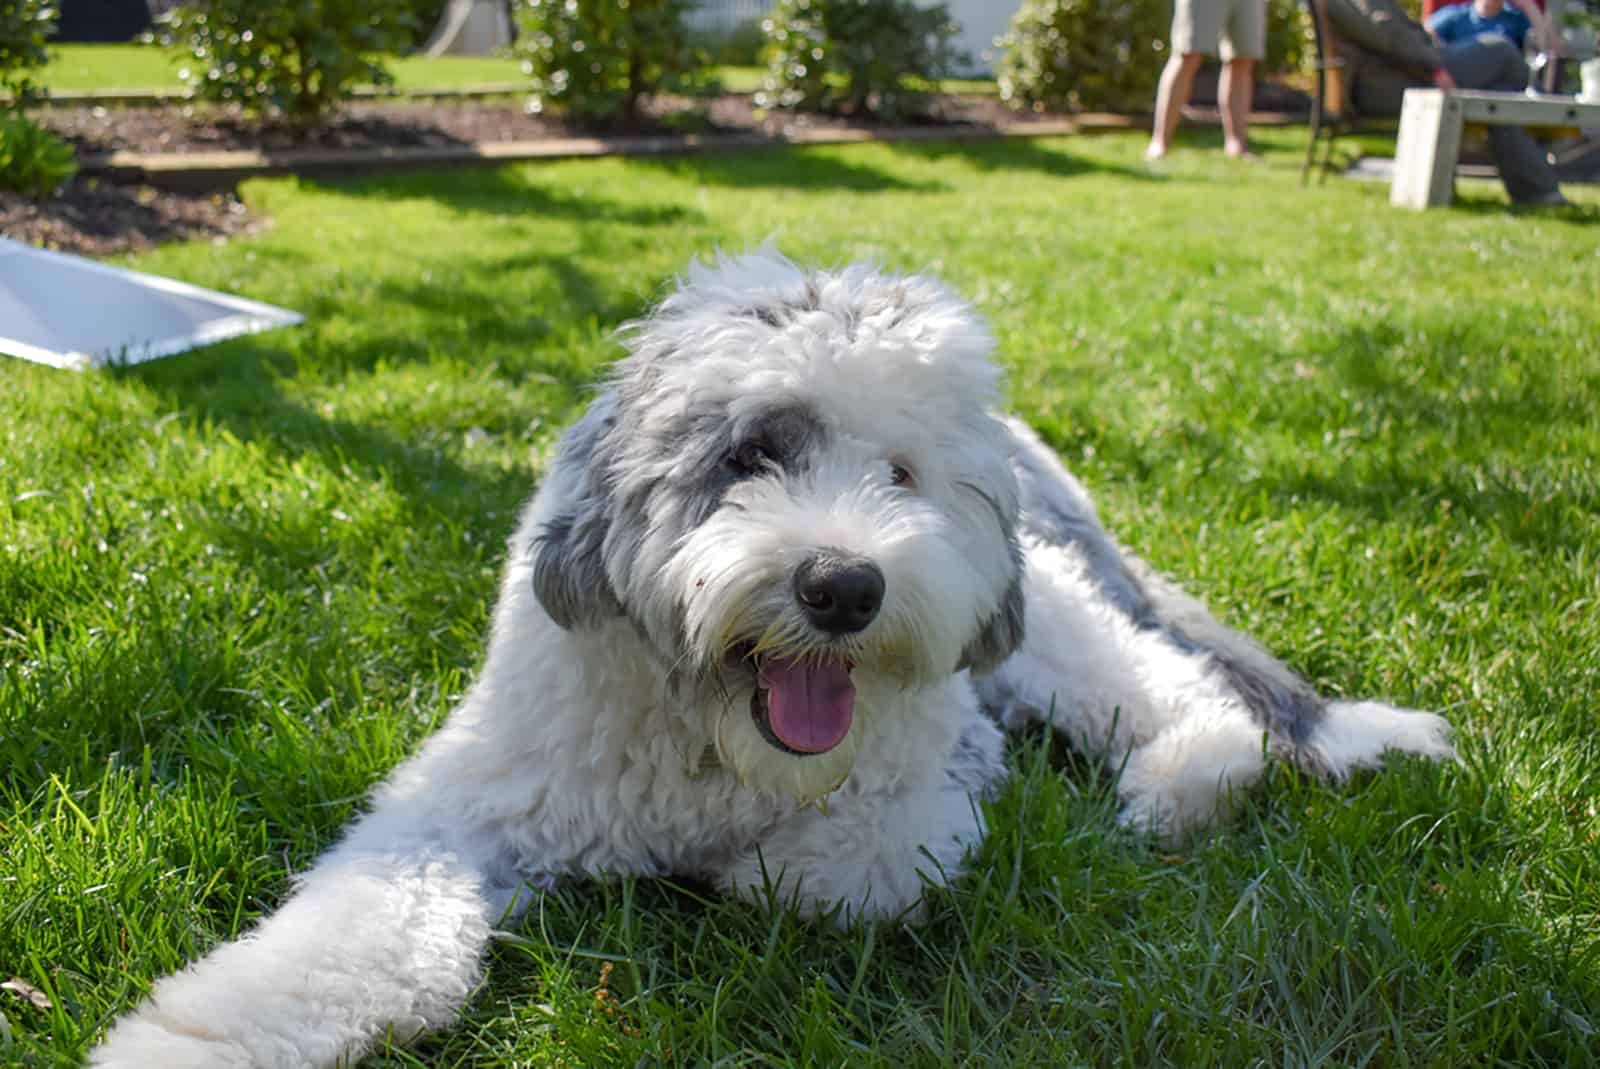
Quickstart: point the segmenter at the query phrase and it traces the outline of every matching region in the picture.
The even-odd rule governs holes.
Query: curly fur
[[[693,267],[655,311],[623,333],[628,349],[585,416],[564,437],[552,470],[512,536],[486,664],[450,720],[376,792],[370,811],[253,933],[156,985],[149,1001],[116,1024],[90,1061],[97,1067],[214,1066],[286,1069],[342,1064],[381,1041],[448,1024],[477,983],[490,927],[553,880],[686,873],[759,900],[771,886],[807,914],[911,918],[927,884],[953,879],[985,831],[978,799],[1006,776],[1001,728],[1046,718],[1075,744],[1120,766],[1125,821],[1173,834],[1211,819],[1232,789],[1255,782],[1273,755],[1335,779],[1394,750],[1448,757],[1448,727],[1437,717],[1374,703],[1328,703],[1280,663],[1122,550],[1101,527],[1087,493],[1025,425],[997,416],[1000,382],[987,329],[972,308],[935,282],[860,266],[809,272],[767,250]],[[856,711],[840,744],[809,756],[776,746],[759,720],[760,658],[829,659],[849,667]],[[819,632],[795,597],[795,569],[819,551],[872,561],[884,576],[883,602],[868,626],[847,635]]]

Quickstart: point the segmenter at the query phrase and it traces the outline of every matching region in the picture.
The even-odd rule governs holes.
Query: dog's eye
[[[729,457],[729,463],[736,471],[746,475],[757,474],[776,463],[769,446],[764,442],[757,440],[751,440],[740,444]]]
[[[914,487],[915,481],[913,474],[906,466],[899,464],[891,464],[891,482],[897,487]]]

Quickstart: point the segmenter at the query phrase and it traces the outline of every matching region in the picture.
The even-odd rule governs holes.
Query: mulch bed
[[[285,125],[252,121],[236,109],[199,106],[55,106],[37,111],[36,120],[73,144],[81,159],[121,151],[170,155],[225,149],[284,150],[325,149],[346,150],[435,147],[482,142],[532,141],[595,134],[758,134],[775,138],[792,129],[873,128],[875,120],[757,110],[748,96],[726,95],[702,98],[665,97],[650,101],[639,121],[602,131],[527,112],[520,99],[417,102],[354,102],[324,127],[308,134]],[[0,191],[0,235],[79,254],[102,256],[141,249],[161,242],[205,238],[222,240],[263,227],[235,195],[187,193],[79,176],[56,197],[42,203]],[[992,97],[939,97],[919,123],[935,126],[997,125],[1015,116]]]
[[[526,111],[521,98],[418,101],[356,101],[324,127],[308,134],[284,125],[251,121],[236,109],[189,105],[147,107],[57,106],[37,110],[35,119],[72,143],[83,160],[121,152],[168,155],[244,148],[265,152],[313,149],[342,150],[434,148],[485,142],[533,141],[587,135],[733,134],[777,138],[801,130],[870,129],[884,125],[870,117],[823,116],[757,109],[748,95],[661,97],[649,102],[641,118],[628,125],[599,131]],[[111,255],[170,240],[224,239],[262,227],[236,196],[179,192],[79,176],[57,197],[42,203],[0,191],[0,235],[85,255]],[[930,129],[999,128],[1018,116],[992,96],[970,95],[933,97],[928,113],[912,122]]]
[[[236,108],[180,107],[54,107],[37,112],[37,120],[72,143],[81,155],[127,150],[144,153],[171,153],[241,149],[268,151],[315,148],[342,149],[437,147],[478,142],[523,141],[596,134],[761,133],[776,137],[789,128],[872,127],[875,120],[757,110],[747,95],[723,95],[703,98],[663,97],[649,101],[640,120],[599,130],[528,112],[520,98],[429,102],[353,102],[325,127],[307,134],[282,124],[257,122],[244,117]],[[974,96],[934,98],[930,113],[916,122],[931,124],[1000,124],[1016,116],[995,98]]]
[[[15,193],[0,191],[0,235],[26,243],[85,255],[104,256],[144,249],[165,241],[198,239],[226,240],[232,236],[258,232],[268,221],[252,216],[242,201],[232,194],[187,194],[81,178],[69,183],[59,195],[41,203]]]

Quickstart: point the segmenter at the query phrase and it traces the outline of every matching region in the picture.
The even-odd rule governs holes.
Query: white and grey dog
[[[1448,727],[1439,717],[1372,702],[1332,702],[1123,551],[1104,531],[1084,490],[1027,428],[995,414],[999,385],[990,336],[975,310],[933,281],[858,267],[813,273],[764,251],[691,269],[675,291],[624,335],[629,353],[562,444],[512,540],[485,667],[450,721],[377,791],[370,811],[256,931],[158,984],[147,1004],[115,1026],[91,1063],[119,1067],[306,1067],[348,1062],[380,1040],[447,1024],[475,987],[490,929],[552,880],[620,875],[687,874],[759,899],[770,885],[802,911],[888,919],[912,915],[926,884],[953,879],[984,830],[980,800],[1007,776],[1001,729],[1048,718],[1077,747],[1116,764],[1126,823],[1175,833],[1205,821],[1274,756],[1328,778],[1378,764],[1387,751],[1449,756]]]

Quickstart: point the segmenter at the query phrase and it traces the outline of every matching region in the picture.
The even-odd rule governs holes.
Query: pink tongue
[[[852,723],[855,690],[849,676],[849,668],[843,661],[831,660],[820,662],[773,658],[761,666],[759,684],[768,690],[767,708],[769,725],[774,735],[791,749],[806,753],[821,753],[832,749],[844,739]]]

